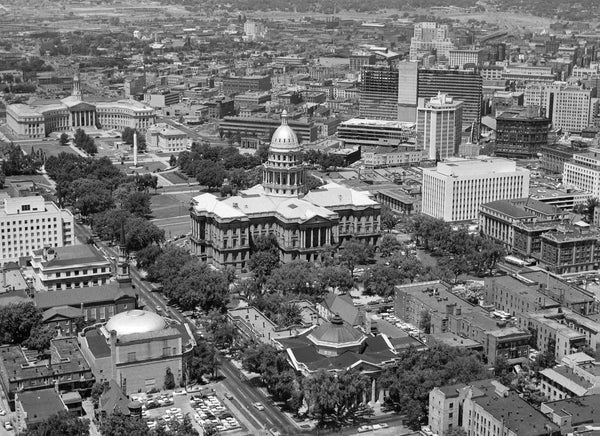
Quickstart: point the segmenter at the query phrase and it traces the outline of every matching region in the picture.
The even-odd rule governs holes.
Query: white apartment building
[[[569,162],[565,162],[563,173],[563,185],[591,193],[593,197],[600,197],[600,148],[590,148],[588,152],[573,155],[573,159]]]
[[[462,111],[463,103],[455,100],[451,97],[444,94],[440,94],[436,97],[432,98],[424,103],[424,105],[417,108],[417,148],[423,150],[425,155],[431,160],[440,159],[446,159],[453,156],[457,153],[461,142],[462,122]]]
[[[479,66],[483,64],[485,55],[485,50],[478,48],[473,49],[453,49],[449,50],[449,59],[448,66],[453,67],[463,68],[467,64],[473,64]]]
[[[477,219],[480,205],[491,201],[528,197],[529,187],[530,172],[526,169],[517,167],[516,162],[502,158],[494,158],[486,156],[480,156],[473,159],[452,158],[444,162],[439,162],[436,168],[423,168],[422,201],[422,213],[450,222],[473,220]]]
[[[168,153],[176,153],[187,150],[191,147],[191,142],[186,133],[179,129],[172,127],[165,123],[161,123],[150,127],[146,132],[146,142],[149,148],[154,149],[159,152]]]
[[[20,257],[29,256],[31,250],[41,249],[46,246],[55,247],[61,247],[74,244],[74,218],[70,211],[57,208],[56,204],[50,201],[45,201],[42,196],[29,196],[4,199],[3,206],[0,210],[0,240],[1,244],[0,259],[1,264],[13,261],[18,261]]]

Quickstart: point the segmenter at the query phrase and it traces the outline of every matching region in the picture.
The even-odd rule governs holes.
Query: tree
[[[115,412],[102,419],[99,428],[100,433],[104,436],[147,436],[149,431],[145,422],[141,419],[134,416],[127,416],[117,412]]]
[[[372,410],[362,405],[362,397],[370,391],[370,381],[366,375],[352,370],[336,375],[324,370],[321,370],[304,379],[302,383],[305,399],[309,406],[309,412],[318,422],[318,427],[333,427],[338,428],[347,423],[354,423],[363,420],[366,415],[373,414]]]
[[[165,283],[171,281],[172,278],[178,275],[181,268],[189,262],[192,258],[188,251],[182,248],[172,244],[167,244],[163,249],[161,254],[159,254],[153,264],[148,267],[148,279],[152,281]]]
[[[192,259],[185,264],[178,272],[176,276],[170,276],[169,281],[163,282],[164,293],[168,297],[176,301],[186,310],[193,310],[198,306],[207,313],[212,310],[225,311],[228,300],[229,287],[226,276],[221,272],[213,270],[198,259]]]
[[[395,235],[391,234],[384,234],[379,243],[379,250],[381,257],[389,257],[396,253],[400,252],[403,248],[403,244],[397,239]]]
[[[198,345],[194,349],[188,365],[188,376],[191,381],[198,383],[203,383],[202,379],[204,375],[209,375],[215,377],[219,364],[217,356],[217,349],[212,345],[210,345],[205,341],[199,338],[197,341]]]
[[[20,344],[26,341],[30,336],[32,331],[41,324],[42,312],[31,303],[16,303],[0,307],[0,343],[5,344]]]
[[[226,171],[222,164],[204,160],[199,162],[196,168],[195,177],[199,184],[206,186],[210,189],[220,188],[226,176]]]
[[[64,146],[68,145],[69,139],[68,135],[66,133],[62,133],[60,136],[59,141],[62,146]]]
[[[41,353],[49,349],[51,340],[55,337],[55,331],[48,326],[39,324],[32,328],[29,338],[23,344],[28,348],[33,349]]]
[[[150,205],[150,195],[144,192],[131,192],[126,198],[121,207],[136,216],[144,218],[150,216],[152,212]]]
[[[600,204],[600,201],[595,197],[591,198],[588,198],[585,205],[585,213],[586,221],[591,224],[594,220],[594,215],[596,207]]]
[[[128,252],[137,251],[142,249],[152,244],[158,244],[164,241],[164,230],[158,228],[157,226],[143,218],[137,217],[132,217],[125,222],[125,238],[126,248]]]
[[[382,205],[380,213],[380,217],[381,227],[383,230],[390,231],[394,229],[398,223],[398,219],[396,215],[388,206]]]
[[[339,255],[340,261],[347,266],[351,273],[354,273],[354,268],[358,265],[364,265],[371,262],[374,256],[373,249],[370,245],[356,239],[345,240],[342,244]]]
[[[175,167],[177,164],[177,159],[173,153],[170,157],[169,162],[170,167]]]
[[[389,392],[386,403],[398,413],[404,415],[409,426],[413,429],[418,429],[425,421],[428,413],[427,408],[429,397],[429,393],[434,387],[460,383],[466,383],[487,378],[488,373],[479,355],[462,349],[441,345],[434,345],[428,349],[424,351],[412,347],[399,355],[395,366],[387,369],[381,374],[380,381],[381,386]]]
[[[99,400],[101,396],[104,392],[105,386],[103,383],[96,382],[92,387],[91,392],[91,398],[95,408],[99,405]]]
[[[28,425],[27,429],[21,434],[25,436],[88,436],[90,429],[90,421],[87,419],[81,419],[66,411],[62,411],[56,414],[55,414],[38,424],[31,426]]]
[[[363,276],[365,294],[370,295],[378,295],[385,298],[392,297],[394,294],[396,285],[402,284],[402,280],[400,272],[395,268],[391,268],[381,264],[377,264],[368,268]]]
[[[170,390],[175,388],[175,379],[173,374],[170,368],[168,367],[167,367],[163,386],[165,390]]]
[[[137,267],[148,271],[149,268],[153,266],[160,255],[163,251],[161,247],[153,244],[146,247],[136,252]]]
[[[430,334],[431,332],[431,315],[427,310],[423,310],[420,315],[419,324],[418,328],[422,330],[426,334]]]
[[[315,280],[314,269],[310,263],[303,261],[294,261],[279,266],[273,270],[267,280],[265,285],[267,289],[285,294],[313,294],[315,291],[320,294],[320,290],[315,289],[317,284]]]
[[[337,265],[333,265],[320,268],[317,271],[317,275],[320,285],[324,290],[328,290],[342,292],[348,292],[354,285],[354,281],[351,273],[344,267]]]

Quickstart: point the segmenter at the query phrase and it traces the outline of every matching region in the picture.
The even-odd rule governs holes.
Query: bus
[[[504,261],[509,264],[511,264],[523,267],[530,266],[535,264],[535,260],[531,259],[528,259],[524,260],[514,256],[509,255],[509,256],[504,257]]]

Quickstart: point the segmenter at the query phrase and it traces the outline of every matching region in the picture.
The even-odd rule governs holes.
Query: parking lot
[[[170,426],[175,422],[183,422],[184,417],[188,415],[195,429],[202,433],[205,427],[215,427],[221,434],[227,432],[228,435],[235,435],[237,431],[242,430],[242,426],[238,420],[212,390],[197,389],[197,392],[187,392],[181,388],[171,393],[145,394],[132,395],[132,399],[139,401],[142,405],[142,416],[151,430],[161,425],[168,431]]]

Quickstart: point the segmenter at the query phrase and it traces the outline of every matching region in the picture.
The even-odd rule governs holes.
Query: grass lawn
[[[174,184],[187,184],[189,179],[190,181],[194,180],[189,178],[186,175],[178,171],[171,171],[173,172],[163,173],[160,175],[170,182]]]

